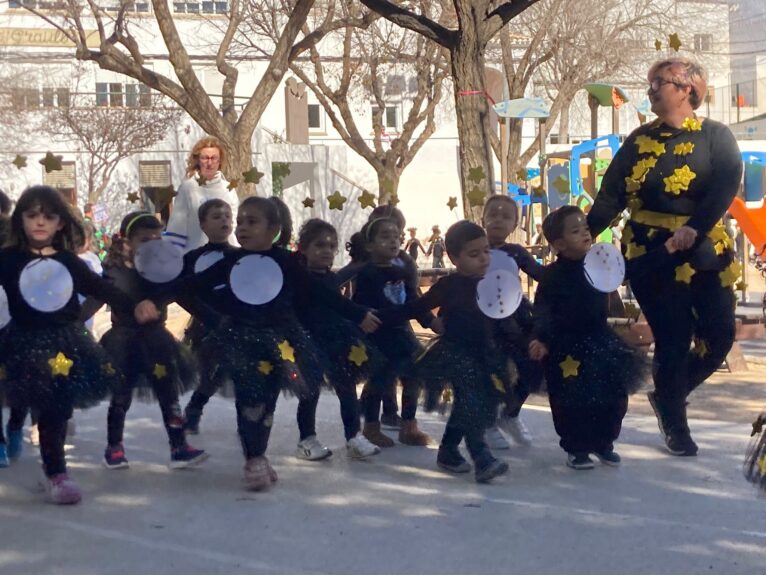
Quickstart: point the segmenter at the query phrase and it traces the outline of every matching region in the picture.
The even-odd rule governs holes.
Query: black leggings
[[[357,435],[360,430],[360,408],[355,385],[351,383],[335,384],[335,391],[340,404],[340,414],[344,429],[345,440],[349,440]],[[316,413],[319,395],[301,399],[298,406],[297,419],[301,441],[316,434]]]
[[[381,405],[385,400],[386,395],[393,396],[395,406],[397,373],[393,370],[387,368],[384,373],[373,376],[374,380],[365,383],[361,396],[361,400],[366,423],[379,422]],[[420,392],[420,381],[410,377],[398,377],[402,384],[402,403],[401,418],[405,421],[415,420]],[[385,383],[380,383],[381,379]]]
[[[43,468],[47,477],[51,477],[58,474],[66,473],[66,464],[64,448],[65,444],[67,427],[67,422],[71,415],[71,411],[68,415],[57,412],[41,412],[39,415],[38,425],[40,442],[40,452],[43,463]]]
[[[279,390],[274,390],[260,402],[252,402],[252,404],[245,404],[238,399],[236,400],[237,426],[244,455],[246,459],[263,456],[266,452],[273,423],[274,414],[279,394]]]
[[[489,455],[489,450],[484,439],[484,430],[477,428],[469,430],[464,430],[453,424],[448,420],[441,443],[442,446],[449,449],[457,449],[462,439],[465,439],[466,445],[473,461],[481,461]]]
[[[11,408],[10,411],[7,427],[8,432],[21,431],[23,427],[27,414],[29,410],[25,408]],[[2,407],[0,404],[0,443],[6,443],[5,431],[5,427],[3,426]],[[35,413],[33,411],[32,420],[33,425],[37,425],[37,418]]]

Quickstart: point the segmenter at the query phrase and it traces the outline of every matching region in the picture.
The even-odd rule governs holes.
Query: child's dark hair
[[[400,231],[404,231],[406,224],[406,220],[401,210],[389,204],[385,204],[377,206],[373,209],[368,218],[368,223],[382,218],[393,220],[396,224]]]
[[[282,226],[279,209],[276,203],[267,198],[256,196],[249,196],[240,203],[239,209],[248,208],[254,208],[260,212],[264,217],[266,219],[269,226]]]
[[[364,241],[365,245],[371,243],[379,232],[383,225],[388,224],[393,224],[400,231],[397,220],[393,218],[380,217],[380,218],[369,220],[362,228],[361,232],[363,241]]]
[[[274,245],[284,248],[288,247],[292,238],[293,226],[292,218],[289,208],[282,199],[276,196],[272,196],[267,199],[274,204],[278,211],[280,223],[280,232],[278,238],[274,241]]]
[[[298,246],[299,250],[304,250],[310,246],[312,242],[316,240],[321,234],[326,233],[333,234],[337,239],[337,231],[332,224],[321,219],[317,218],[312,218],[303,224],[299,231],[298,238]]]
[[[514,215],[515,225],[518,225],[519,219],[519,211],[517,203],[511,197],[504,194],[495,194],[488,197],[484,205],[482,216],[482,222],[483,222],[491,204],[500,202],[507,203]]]
[[[451,258],[457,257],[464,248],[467,243],[482,237],[487,236],[485,230],[477,224],[468,220],[462,220],[450,226],[445,235],[445,245],[447,253]]]
[[[12,205],[11,199],[9,197],[3,190],[0,190],[0,215],[5,216],[9,216],[11,211]]]
[[[214,198],[204,202],[199,206],[198,211],[198,219],[200,224],[202,224],[208,216],[209,212],[215,209],[230,208],[229,204],[223,200],[219,198]]]
[[[81,219],[76,214],[73,209],[66,201],[61,193],[49,186],[37,185],[26,189],[21,195],[11,217],[11,237],[8,245],[23,249],[28,248],[29,243],[23,228],[23,216],[24,212],[38,208],[47,215],[58,215],[63,226],[54,236],[51,246],[57,250],[76,251],[76,247],[82,240],[84,233]]]
[[[576,206],[567,205],[559,208],[549,214],[543,221],[542,225],[543,233],[547,241],[551,244],[555,241],[563,237],[566,218],[572,215],[583,215],[582,210]]]
[[[127,255],[125,247],[127,243],[127,239],[118,234],[113,234],[110,244],[103,262],[103,266],[105,269],[110,268],[126,268],[130,259]]]
[[[366,262],[369,258],[369,254],[366,249],[365,244],[365,239],[363,233],[360,231],[353,234],[345,244],[345,248],[350,258],[352,263],[359,263]]]
[[[143,211],[134,211],[125,216],[122,221],[120,227],[120,235],[129,241],[139,230],[161,230],[163,225],[154,214]]]

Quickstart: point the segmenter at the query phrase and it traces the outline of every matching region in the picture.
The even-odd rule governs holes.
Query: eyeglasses
[[[208,161],[215,162],[220,161],[220,157],[216,156],[204,156],[204,155],[199,157],[200,162],[201,161]]]
[[[682,83],[678,82],[674,80],[667,80],[663,78],[659,77],[651,80],[650,84],[650,88],[652,92],[657,92],[666,84],[672,84],[679,88],[685,87],[686,85]]]

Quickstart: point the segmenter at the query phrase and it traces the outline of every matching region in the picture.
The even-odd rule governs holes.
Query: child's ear
[[[559,238],[552,243],[551,246],[556,253],[559,253],[563,251],[566,247],[566,243],[564,239],[563,238]]]

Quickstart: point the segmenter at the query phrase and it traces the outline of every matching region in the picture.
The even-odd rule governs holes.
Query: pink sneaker
[[[76,483],[67,476],[66,472],[49,477],[46,487],[50,500],[54,503],[59,505],[72,504],[80,503],[82,497],[80,489]]]
[[[247,490],[256,491],[262,491],[267,489],[271,486],[273,469],[271,469],[268,461],[265,456],[259,456],[247,460],[244,469],[244,475],[243,480]]]

